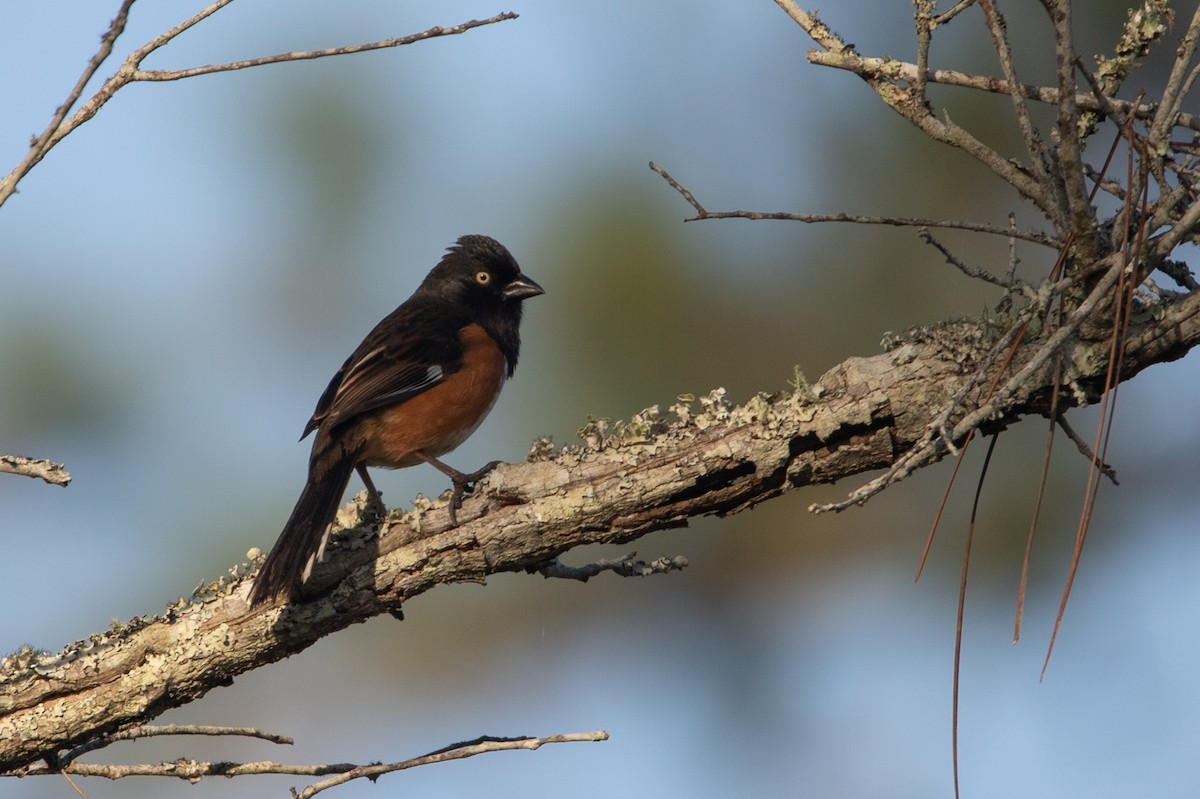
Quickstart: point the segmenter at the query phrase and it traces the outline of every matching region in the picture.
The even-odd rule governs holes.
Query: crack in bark
[[[919,440],[956,388],[971,377],[970,357],[937,338],[906,343],[874,358],[850,358],[821,377],[819,400],[790,395],[756,398],[736,408],[714,406],[712,420],[699,413],[686,424],[665,425],[662,433],[623,441],[602,440],[599,449],[568,447],[546,461],[503,465],[485,479],[460,510],[461,527],[448,529],[444,503],[424,501],[408,514],[393,513],[381,535],[360,527],[361,513],[342,516],[352,525],[312,576],[311,597],[291,607],[267,606],[252,614],[245,603],[248,569],[237,570],[156,616],[139,618],[51,655],[26,649],[5,659],[0,670],[0,773],[13,771],[97,737],[141,724],[166,710],[192,701],[243,673],[299,652],[326,635],[379,614],[396,612],[402,602],[439,584],[483,581],[490,573],[525,571],[582,544],[627,542],[654,530],[686,526],[690,517],[707,514],[729,515],[806,484],[830,482],[884,467]],[[1200,297],[1193,295],[1168,306],[1158,318],[1131,332],[1123,379],[1159,360],[1174,360],[1200,341]],[[1074,365],[1076,386],[1097,378],[1105,366],[1086,342],[1071,341],[1063,361]],[[1039,377],[992,424],[1013,424],[1022,414],[1040,411],[1049,389]],[[1059,402],[1063,408],[1087,401],[1087,396],[1062,387]]]

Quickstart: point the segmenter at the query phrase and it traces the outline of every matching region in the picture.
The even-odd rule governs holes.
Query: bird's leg
[[[356,469],[367,490],[368,496],[368,506],[377,516],[381,523],[386,517],[387,511],[379,493],[372,481],[364,464],[357,464]]]
[[[462,473],[437,459],[418,450],[415,454],[450,478],[453,485],[453,492],[448,508],[451,525],[458,526],[456,512],[461,505],[464,494],[475,487],[473,485],[503,462],[498,460],[490,462],[475,472],[467,473]]]

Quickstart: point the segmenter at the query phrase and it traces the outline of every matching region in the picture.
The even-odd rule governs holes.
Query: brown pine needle
[[[1123,216],[1126,226],[1123,232],[1125,259],[1114,293],[1112,333],[1110,337],[1109,357],[1087,484],[1071,562],[1040,676],[1044,680],[1080,561],[1082,549],[1091,524],[1113,424],[1120,369],[1128,334],[1128,327],[1133,308],[1134,293],[1139,282],[1137,268],[1145,234],[1145,223],[1140,221],[1134,234],[1134,245],[1130,247],[1130,221],[1133,217],[1133,192],[1127,195]],[[1133,186],[1133,166],[1136,159],[1141,166],[1142,187],[1139,210],[1141,218],[1145,220],[1149,191],[1145,156],[1134,136],[1131,119],[1125,128],[1129,149],[1127,172],[1128,185]]]
[[[932,524],[916,573],[915,580],[919,581],[942,515],[958,470],[958,465],[972,440],[975,431],[971,430],[964,441],[938,511]],[[994,395],[1004,375],[1021,345],[1028,327],[1029,320],[1022,322],[1018,331],[1014,337],[1004,360],[996,372],[982,403],[986,403]],[[1055,263],[1047,279],[1055,282],[1061,274],[1067,255],[1075,234],[1071,232],[1061,247]]]
[[[998,440],[999,433],[994,433],[991,438],[978,480],[965,542],[957,610],[956,630],[954,652],[952,703],[952,754],[955,794],[956,799],[960,796],[958,757],[958,727],[963,621],[970,555],[975,528],[980,497],[992,455]]]
[[[975,430],[971,430],[968,434],[960,450],[959,456],[956,460],[933,522],[921,555],[914,579],[915,582],[919,581],[931,549],[932,544],[946,505],[952,490],[959,469],[963,461],[963,456],[967,450],[973,438]]]
[[[1022,560],[1015,617],[1013,643],[1017,643],[1020,637],[1031,556],[1033,542],[1047,483],[1058,415],[1058,391],[1051,396],[1050,421],[1039,484]],[[1052,384],[1058,386],[1061,379],[1062,359],[1060,352],[1056,357]]]

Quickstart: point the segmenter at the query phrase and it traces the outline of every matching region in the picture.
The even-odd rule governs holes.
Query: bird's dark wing
[[[460,368],[463,348],[459,333],[460,324],[441,309],[406,303],[379,323],[345,362],[329,383],[305,429],[304,436],[323,425],[331,428],[359,415],[383,406],[399,403],[433,386]]]

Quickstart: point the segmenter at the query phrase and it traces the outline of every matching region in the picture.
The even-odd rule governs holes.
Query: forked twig
[[[338,56],[407,45],[433,38],[461,34],[475,28],[517,18],[517,13],[505,12],[483,20],[472,20],[449,27],[435,27],[416,34],[363,44],[314,50],[282,53],[238,61],[174,70],[143,70],[141,65],[145,58],[196,25],[230,4],[234,0],[217,0],[194,15],[134,50],[92,96],[68,118],[78,102],[86,85],[112,53],[115,42],[125,29],[132,0],[123,0],[117,15],[102,38],[100,48],[91,59],[65,101],[56,111],[46,129],[31,142],[30,148],[19,164],[0,181],[0,207],[15,193],[20,180],[60,141],[90,119],[123,87],[135,82],[173,81],[213,73],[232,71],[270,64]]]
[[[329,777],[297,792],[293,789],[293,795],[307,799],[330,788],[358,779],[365,778],[373,781],[386,774],[430,764],[462,759],[488,753],[521,749],[535,750],[547,744],[586,742],[600,742],[608,740],[607,732],[599,730],[538,737],[526,736],[509,737],[481,736],[473,740],[453,744],[418,757],[392,763],[363,765],[340,763],[305,765],[292,765],[271,761],[237,762],[209,762],[184,759],[156,764],[98,764],[74,762],[60,766],[47,764],[25,768],[19,772],[19,776],[37,776],[63,774],[74,786],[71,776],[95,776],[114,780],[137,776],[173,777],[193,782],[212,776],[231,777],[268,774],[302,776]],[[145,737],[150,734],[251,734],[239,728],[189,728],[180,732],[168,731],[167,727],[151,727],[132,737]],[[290,743],[291,739],[253,731],[254,736],[281,743]]]

